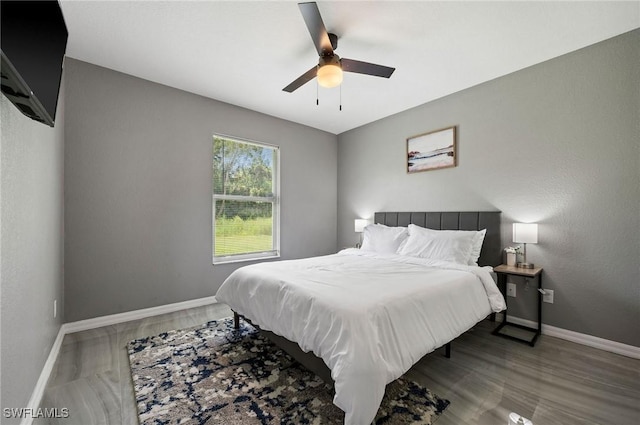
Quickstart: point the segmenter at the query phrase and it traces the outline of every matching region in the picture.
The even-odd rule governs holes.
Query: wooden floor
[[[543,335],[534,348],[490,334],[496,323],[484,321],[453,342],[451,359],[445,359],[442,349],[427,355],[405,375],[452,402],[436,425],[506,425],[509,412],[516,412],[533,421],[534,425],[559,424],[589,424],[634,425],[640,423],[640,361]],[[231,316],[231,311],[222,303],[66,335],[40,407],[69,409],[69,418],[33,421],[38,425],[47,423],[89,425],[98,424],[137,424],[138,420],[125,345],[130,340],[171,330],[196,326],[211,320]]]

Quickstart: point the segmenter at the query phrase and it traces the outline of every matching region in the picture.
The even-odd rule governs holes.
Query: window
[[[279,186],[279,149],[275,146],[223,136],[214,135],[213,140],[213,263],[238,261],[279,256],[279,200],[278,196]]]

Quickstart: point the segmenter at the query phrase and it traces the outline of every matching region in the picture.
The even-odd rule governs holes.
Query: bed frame
[[[502,263],[501,230],[500,220],[501,212],[497,211],[480,211],[476,212],[376,212],[374,216],[374,223],[387,225],[391,227],[404,226],[412,224],[436,230],[487,230],[478,262],[479,266],[495,266]],[[310,352],[306,353],[294,342],[288,340],[269,331],[261,330],[247,319],[234,311],[234,325],[237,330],[240,325],[240,318],[257,328],[262,334],[273,342],[310,370],[314,372],[327,383],[333,385],[330,370],[323,360]],[[446,358],[451,358],[451,341],[444,345]],[[495,312],[490,316],[495,322]]]

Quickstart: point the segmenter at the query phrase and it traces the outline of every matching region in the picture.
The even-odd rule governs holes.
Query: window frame
[[[211,181],[212,185],[211,191],[212,197],[212,211],[211,215],[212,219],[212,265],[233,263],[257,260],[276,258],[280,258],[280,148],[278,145],[217,133],[212,134],[212,159],[213,159],[215,138],[225,139],[234,142],[252,145],[264,148],[272,149],[275,153],[273,161],[272,182],[272,196],[265,197],[244,195],[220,195],[215,193],[214,180],[212,175]],[[272,205],[272,250],[240,254],[235,254],[219,256],[215,256],[216,226],[216,200],[222,200],[226,200],[246,202],[270,202]],[[213,161],[211,169],[213,174]]]

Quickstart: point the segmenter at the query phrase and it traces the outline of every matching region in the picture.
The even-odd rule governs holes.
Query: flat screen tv
[[[1,84],[1,91],[24,115],[53,127],[55,118],[68,34],[60,6],[57,0],[43,1],[10,1],[2,0],[0,4]]]

